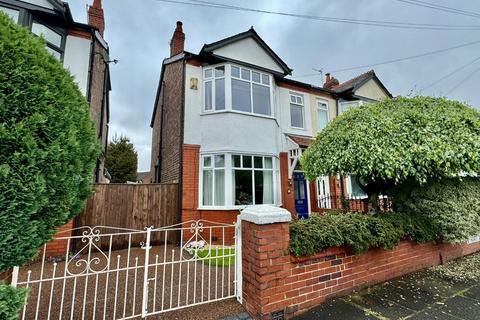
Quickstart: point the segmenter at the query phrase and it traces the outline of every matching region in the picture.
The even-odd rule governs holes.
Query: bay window
[[[243,155],[233,155],[233,167],[232,182],[234,193],[234,205],[240,205],[267,204],[274,204],[273,159],[270,157]]]
[[[246,68],[228,64],[226,65],[204,68],[204,112],[219,111],[229,109],[236,111],[267,116],[272,116],[271,99],[271,80],[270,75]],[[225,84],[229,81],[228,85]]]
[[[228,154],[206,155],[202,156],[201,176],[201,207],[219,207],[224,208],[258,204],[279,204],[278,167],[277,158],[271,156],[236,154]]]
[[[205,90],[204,99],[204,111],[216,111],[225,109],[225,66],[219,66],[217,67],[204,69],[204,86]]]
[[[322,100],[317,100],[317,130],[319,131],[325,128],[328,124],[329,119],[328,112],[328,104],[326,101]]]
[[[298,94],[290,93],[290,123],[291,127],[304,129],[304,103],[303,96]]]
[[[212,156],[208,156],[204,156],[202,160],[203,188],[203,199],[202,203],[206,206],[221,206],[225,205],[225,155],[216,155]]]

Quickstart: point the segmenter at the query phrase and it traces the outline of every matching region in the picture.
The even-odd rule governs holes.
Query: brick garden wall
[[[260,225],[242,221],[243,291],[244,304],[248,312],[257,319],[270,319],[272,312],[283,311],[288,319],[324,302],[329,298],[348,294],[353,291],[431,266],[437,265],[449,260],[475,252],[480,250],[480,243],[468,245],[426,244],[416,244],[405,241],[392,250],[372,249],[361,255],[354,255],[346,248],[333,248],[313,256],[296,258],[288,253],[289,237],[288,223]]]
[[[56,257],[65,256],[67,252],[68,246],[68,239],[55,239],[46,245],[45,257]],[[72,229],[73,229],[73,219],[66,224],[62,226],[57,229],[57,233],[54,238],[63,237],[69,237],[73,234],[70,232],[65,232]]]

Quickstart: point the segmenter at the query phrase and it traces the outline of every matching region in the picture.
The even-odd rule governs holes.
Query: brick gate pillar
[[[242,294],[243,304],[250,315],[255,319],[271,319],[275,312],[283,312],[288,305],[288,301],[282,301],[285,293],[276,291],[282,287],[286,277],[290,275],[289,265],[290,261],[290,256],[288,252],[289,242],[289,223],[291,219],[291,213],[284,209],[268,205],[247,207],[241,212],[242,252]]]

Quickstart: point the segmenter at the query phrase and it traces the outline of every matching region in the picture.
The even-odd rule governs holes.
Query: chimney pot
[[[336,78],[332,77],[330,73],[326,73],[326,77],[325,82],[323,86],[323,88],[328,89],[330,89],[339,85],[339,81]]]
[[[103,38],[105,27],[104,12],[102,7],[102,3],[101,0],[94,0],[92,5],[90,7],[89,5],[88,14],[88,25],[97,28],[102,36]]]
[[[171,57],[181,53],[184,51],[185,35],[183,31],[183,24],[181,21],[177,21],[176,24],[176,28],[173,34],[170,44],[171,53]]]

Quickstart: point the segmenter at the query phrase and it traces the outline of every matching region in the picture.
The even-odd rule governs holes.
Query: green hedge
[[[393,190],[395,210],[415,214],[431,222],[438,230],[443,241],[450,243],[456,243],[463,242],[473,236],[480,234],[480,179],[476,178],[464,178],[462,179],[443,179],[440,181],[431,182],[421,185],[413,183],[406,183],[399,186]]]
[[[297,256],[310,255],[320,252],[330,247],[343,246],[351,248],[355,254],[363,253],[372,247],[378,247],[390,249],[396,246],[402,239],[406,238],[418,242],[426,242],[438,239],[439,233],[437,229],[429,223],[428,218],[412,214],[398,213],[384,213],[372,215],[357,213],[330,212],[324,215],[314,215],[307,219],[295,220],[290,225],[290,252]]]
[[[19,289],[14,288],[1,282],[0,283],[0,319],[5,320],[17,320],[19,315],[20,310],[24,303],[27,290],[23,288]]]
[[[22,265],[38,253],[38,248],[53,237],[56,229],[80,213],[92,191],[92,180],[95,164],[100,150],[87,102],[69,72],[63,68],[62,64],[45,50],[45,42],[14,22],[5,15],[0,12],[0,227],[0,272],[17,265]]]

